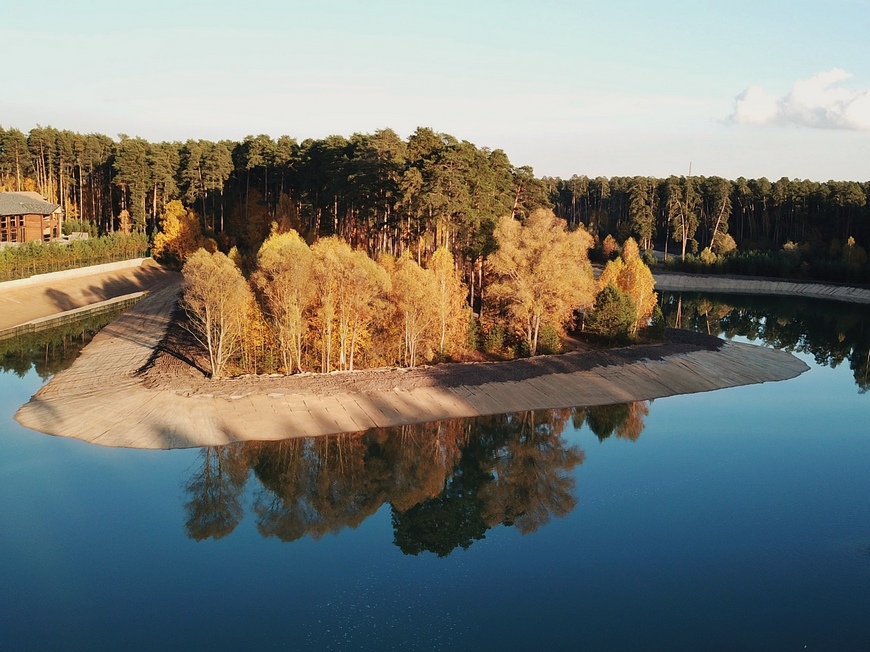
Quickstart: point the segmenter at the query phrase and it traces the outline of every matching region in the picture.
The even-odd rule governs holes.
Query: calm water
[[[0,649],[193,649],[384,650],[393,649],[570,650],[870,650],[870,431],[866,373],[870,320],[865,309],[793,302],[727,303],[687,295],[664,305],[672,320],[678,304],[684,325],[790,346],[813,368],[792,381],[592,410],[530,413],[325,439],[168,452],[107,449],[24,430],[11,417],[53,370],[48,343],[38,343],[33,354],[6,354],[0,407]]]

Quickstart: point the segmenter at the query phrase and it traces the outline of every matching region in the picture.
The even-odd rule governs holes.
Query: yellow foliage
[[[620,257],[607,263],[597,281],[597,292],[596,294],[611,284],[620,287],[619,280],[620,275],[626,266]]]
[[[647,324],[655,308],[657,296],[654,290],[655,281],[650,270],[639,256],[635,255],[626,262],[621,258],[608,262],[598,280],[597,285],[599,292],[611,284],[616,286],[634,302],[636,310],[636,318],[632,333],[636,333],[639,328]]]
[[[436,334],[439,317],[437,301],[438,297],[435,276],[432,271],[421,268],[406,251],[395,263],[391,277],[392,285],[392,299],[404,327],[404,352],[405,364],[410,367],[416,366],[418,360],[427,361],[431,358],[431,346]]]
[[[175,200],[168,203],[161,218],[160,230],[155,234],[152,249],[155,258],[183,263],[192,254],[201,248],[212,253],[218,249],[214,240],[203,237],[198,217],[190,210],[185,208],[180,201]]]
[[[182,304],[190,319],[192,333],[208,352],[212,377],[221,378],[227,365],[239,351],[244,341],[245,321],[250,314],[250,309],[253,299],[250,288],[239,270],[233,262],[220,252],[212,254],[201,248],[189,257],[182,271],[184,278]]]
[[[850,236],[847,241],[846,245],[842,250],[842,260],[849,266],[856,269],[865,265],[868,259],[867,254],[863,247],[857,245],[855,238]]]
[[[333,236],[317,241],[311,248],[314,258],[313,278],[318,297],[316,312],[322,324],[321,341],[321,368],[323,372],[331,371],[334,336],[338,337],[338,369],[343,370],[353,370],[355,353],[360,343],[360,334],[369,328],[376,315],[386,313],[382,298],[389,289],[389,277],[384,269],[368,257],[364,251],[354,251],[345,241]]]
[[[275,357],[277,353],[275,349],[276,338],[273,330],[270,326],[256,302],[249,295],[244,315],[242,342],[240,348],[240,369],[242,373],[255,373],[274,370],[274,364],[269,364],[269,360]]]
[[[594,240],[585,230],[566,231],[564,220],[558,220],[551,211],[540,209],[533,212],[522,224],[510,216],[502,218],[496,227],[494,234],[499,249],[488,259],[488,264],[495,278],[486,291],[490,298],[504,305],[515,327],[525,337],[532,355],[536,354],[538,334],[542,325],[549,324],[561,330],[572,318],[575,310],[592,306],[594,291],[594,283],[587,252]]]
[[[458,271],[455,266],[453,257],[448,248],[440,247],[432,255],[427,268],[432,271],[434,276],[438,322],[438,349],[441,356],[463,350],[466,338],[467,320],[466,300],[467,290],[462,282]]]
[[[119,230],[123,233],[127,234],[131,233],[132,229],[132,221],[131,216],[128,210],[125,209],[120,212],[118,216]]]
[[[619,246],[616,240],[612,235],[608,234],[605,238],[602,243],[602,251],[605,257],[609,259],[614,253],[618,252]]]
[[[623,262],[627,263],[632,260],[636,259],[640,257],[639,248],[636,241],[630,237],[623,243],[621,255]]]
[[[296,370],[302,371],[303,345],[308,327],[307,313],[315,298],[315,288],[313,284],[314,255],[295,230],[282,233],[274,231],[259,249],[258,256],[258,269],[251,279],[261,292],[269,318],[277,336],[284,372],[289,374]]]

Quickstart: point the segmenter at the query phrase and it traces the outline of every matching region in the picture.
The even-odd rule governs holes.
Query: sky
[[[0,58],[4,63],[4,90],[0,92],[0,125],[27,131],[38,124],[85,133],[140,136],[149,140],[241,139],[250,134],[289,135],[299,140],[391,128],[404,138],[422,125],[483,147],[505,150],[514,166],[531,165],[538,176],[716,175],[726,177],[870,181],[870,0],[789,1],[523,0],[309,0],[209,2],[181,0],[54,2],[35,0],[23,5],[0,0]]]

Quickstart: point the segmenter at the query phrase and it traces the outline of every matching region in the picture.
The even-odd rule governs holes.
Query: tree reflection
[[[405,554],[416,555],[425,551],[433,552],[440,557],[446,556],[458,547],[466,549],[476,540],[484,539],[488,527],[482,516],[483,507],[479,493],[481,484],[486,480],[476,462],[475,455],[469,454],[475,446],[469,446],[465,450],[457,466],[446,480],[443,490],[438,494],[402,511],[393,506],[392,522],[394,529],[394,542]]]
[[[463,435],[462,420],[388,429],[372,430],[362,434],[353,434],[250,445],[252,467],[263,488],[255,501],[254,509],[258,519],[258,527],[263,536],[275,536],[284,541],[292,541],[306,535],[318,538],[330,532],[335,533],[346,527],[355,527],[387,502],[405,509],[438,494],[444,486],[446,476],[456,464]]]
[[[243,443],[219,447],[208,447],[201,450],[200,455],[201,465],[185,486],[189,499],[185,506],[186,516],[185,529],[189,537],[198,541],[208,538],[218,539],[232,532],[244,517],[240,499],[248,474]]]
[[[126,308],[120,308],[58,326],[16,336],[0,340],[0,370],[12,372],[19,377],[23,377],[33,368],[43,381],[69,367],[75,360],[81,351],[99,330],[119,317]]]
[[[704,295],[692,293],[662,293],[662,310],[669,325],[729,337],[740,336],[782,349],[811,355],[817,364],[835,368],[847,359],[861,394],[870,389],[870,306],[792,297],[760,297],[748,295]]]
[[[442,557],[485,537],[487,530],[498,525],[514,527],[524,535],[570,513],[576,505],[574,469],[586,459],[583,451],[563,437],[566,426],[588,424],[601,439],[613,433],[632,440],[639,436],[648,407],[646,403],[581,410],[548,410],[423,424],[326,437],[293,439],[276,442],[255,442],[202,450],[200,467],[185,487],[188,495],[186,531],[192,539],[219,538],[233,531],[242,518],[241,496],[250,470],[258,482],[252,502],[260,535],[289,542],[308,536],[314,539],[357,526],[387,503],[391,506],[394,542],[406,555],[430,552]]]
[[[575,428],[580,428],[585,423],[593,433],[598,437],[599,441],[603,441],[615,433],[617,438],[626,439],[634,441],[639,437],[645,426],[645,418],[649,413],[649,402],[644,401],[630,403],[598,406],[575,411],[573,420]]]

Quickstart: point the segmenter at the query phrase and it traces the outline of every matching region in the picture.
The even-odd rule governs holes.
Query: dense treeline
[[[610,233],[621,242],[633,235],[644,251],[654,246],[683,258],[709,250],[705,264],[728,252],[780,251],[787,246],[801,255],[790,271],[820,269],[820,260],[840,261],[851,237],[858,248],[870,243],[870,182],[746,179],[729,180],[718,177],[611,177],[536,178],[530,168],[514,166],[502,150],[490,150],[423,127],[404,140],[391,130],[299,141],[290,137],[249,136],[240,142],[196,140],[155,143],[122,135],[118,139],[39,126],[28,133],[0,127],[0,189],[37,191],[63,206],[66,215],[105,232],[156,229],[169,202],[179,200],[195,211],[203,228],[227,252],[232,245],[253,256],[275,222],[296,229],[308,243],[333,234],[370,254],[413,252],[419,263],[439,246],[448,246],[466,278],[480,271],[483,259],[493,250],[492,230],[502,215],[525,216],[538,207],[551,208],[571,225],[582,224],[600,242]],[[727,270],[762,273],[772,266],[759,265]],[[866,272],[866,256],[857,255],[850,263]]]
[[[575,176],[568,180],[545,178],[549,194],[555,205],[555,212],[570,223],[583,223],[595,233],[619,235],[620,241],[633,234],[645,249],[655,243],[662,247],[668,234],[672,253],[675,244],[682,250],[681,227],[686,222],[688,234],[686,241],[690,251],[711,247],[716,254],[727,247],[723,236],[730,235],[738,247],[745,250],[762,249],[779,249],[789,242],[828,247],[832,241],[846,242],[851,236],[865,245],[870,237],[870,208],[867,204],[870,182],[838,181],[818,182],[784,178],[771,183],[767,178],[729,180],[718,177],[671,177],[664,179],[637,177],[588,178],[584,176]]]
[[[336,235],[371,254],[387,251],[397,255],[408,249],[433,251],[439,245],[448,245],[454,254],[469,262],[485,252],[495,220],[506,214],[522,215],[549,203],[544,184],[527,168],[515,168],[501,150],[489,150],[422,127],[405,141],[390,130],[298,142],[286,135],[275,140],[265,135],[244,138],[243,142],[194,140],[154,143],[122,135],[118,141],[99,134],[84,135],[40,126],[26,135],[17,129],[0,130],[0,188],[7,190],[35,190],[63,206],[66,215],[97,226],[101,232],[154,228],[168,203],[175,199],[196,210],[204,228],[216,235],[221,245],[236,245],[244,252],[255,252],[268,234],[272,221],[292,226],[310,242],[321,236]]]
[[[246,137],[242,142],[194,140],[154,143],[121,135],[118,141],[100,134],[83,134],[46,127],[35,128],[28,133],[0,127],[0,185],[6,190],[35,190],[64,207],[66,214],[100,226],[105,232],[117,229],[120,212],[127,209],[136,225],[146,225],[174,198],[196,208],[209,228],[245,241],[253,227],[267,228],[272,219],[295,219],[308,233],[341,235],[352,244],[367,243],[370,250],[393,248],[421,236],[440,236],[440,244],[463,241],[466,246],[484,217],[548,206],[570,223],[583,223],[595,234],[635,235],[644,249],[674,233],[683,207],[698,221],[690,236],[702,248],[715,243],[716,234],[729,233],[742,248],[779,248],[787,242],[844,242],[851,236],[864,243],[870,237],[867,201],[870,182],[746,179],[728,180],[717,177],[608,177],[535,178],[530,168],[513,166],[501,150],[489,150],[422,127],[405,141],[389,129],[301,142],[284,135],[276,140],[264,135]]]
[[[618,241],[634,235],[645,250],[654,246],[669,255],[678,255],[685,269],[776,276],[802,276],[845,281],[870,281],[865,246],[870,240],[870,182],[838,181],[818,182],[784,178],[771,183],[767,178],[729,180],[718,177],[632,177],[594,178],[575,176],[568,180],[544,178],[556,214],[573,224],[582,223],[596,235],[616,234]]]
[[[171,202],[179,201],[194,212],[202,230],[225,252],[235,245],[251,261],[274,223],[296,230],[308,243],[334,234],[374,258],[385,252],[397,257],[407,251],[421,264],[440,246],[448,247],[472,295],[483,286],[484,261],[495,249],[493,234],[498,219],[506,215],[523,218],[539,207],[551,208],[571,226],[583,224],[599,244],[610,234],[621,243],[633,235],[644,251],[656,246],[687,268],[747,274],[800,276],[856,282],[870,281],[865,247],[870,240],[870,182],[746,179],[729,180],[718,177],[610,177],[535,178],[531,168],[514,166],[502,150],[489,150],[421,126],[405,140],[389,129],[363,134],[297,141],[290,137],[249,136],[240,142],[197,140],[155,143],[122,135],[118,139],[39,126],[26,133],[0,127],[0,190],[36,190],[62,207],[81,229],[158,232]]]

